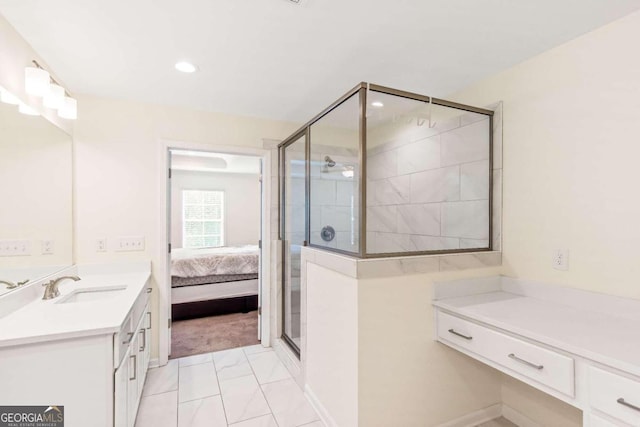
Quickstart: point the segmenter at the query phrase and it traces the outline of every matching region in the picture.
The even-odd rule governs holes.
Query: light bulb
[[[58,116],[65,119],[73,120],[77,120],[77,101],[73,98],[65,96],[63,105],[59,108],[58,112]]]
[[[38,116],[40,115],[38,111],[27,105],[21,102],[20,102],[18,106],[19,112],[26,115],[34,116]]]
[[[53,109],[57,110],[63,106],[65,97],[65,92],[64,88],[56,84],[50,84],[49,88],[49,92],[44,96],[43,101],[43,105],[47,108]]]
[[[5,89],[1,89],[0,92],[0,101],[7,104],[14,105],[19,105],[21,102],[18,98],[11,93],[9,92]]]
[[[42,69],[34,67],[26,67],[25,70],[25,91],[30,95],[37,96],[41,97],[45,95],[49,92],[50,76],[48,72]]]

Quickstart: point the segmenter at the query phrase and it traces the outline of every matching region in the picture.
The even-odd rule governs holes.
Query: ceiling
[[[287,0],[83,0],[0,0],[0,12],[37,51],[73,93],[82,93],[200,109],[299,122],[308,120],[361,80],[442,98],[472,83],[614,20],[640,8],[640,0],[538,0],[520,1],[498,0],[303,0],[298,5]],[[191,60],[201,69],[195,74],[178,73],[172,66],[179,60]]]

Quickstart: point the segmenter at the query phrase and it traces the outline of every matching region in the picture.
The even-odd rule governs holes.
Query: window
[[[187,190],[182,190],[183,212],[183,248],[194,248],[215,247],[224,246],[224,191]]]

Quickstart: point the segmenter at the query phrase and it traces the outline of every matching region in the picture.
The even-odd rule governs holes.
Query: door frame
[[[270,188],[272,165],[271,150],[266,148],[248,147],[198,143],[183,141],[160,139],[159,143],[158,168],[159,183],[158,190],[158,211],[160,216],[158,226],[157,264],[153,266],[153,274],[158,288],[158,309],[157,313],[158,321],[158,363],[161,367],[169,361],[171,330],[169,326],[171,315],[171,293],[169,241],[169,214],[170,204],[169,193],[170,189],[169,172],[169,150],[174,149],[212,152],[225,154],[248,155],[258,157],[262,160],[261,225],[261,265],[259,287],[260,285],[261,315],[260,330],[261,342],[268,346],[271,342],[271,320],[273,309],[270,304],[271,300],[271,201],[272,197]]]

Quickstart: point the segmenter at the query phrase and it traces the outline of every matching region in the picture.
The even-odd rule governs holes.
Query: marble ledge
[[[502,262],[502,253],[498,251],[474,252],[436,255],[427,255],[400,257],[360,259],[309,247],[302,247],[302,263],[311,262],[350,277],[358,279],[400,276],[405,275],[443,272],[500,266]]]

